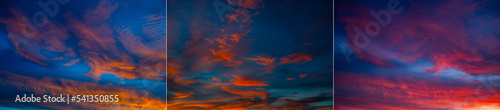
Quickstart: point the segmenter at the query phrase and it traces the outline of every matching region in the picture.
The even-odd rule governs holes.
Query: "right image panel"
[[[422,0],[335,0],[334,35],[335,54],[334,59],[334,108],[341,110],[361,109],[402,110],[500,110],[500,30],[499,7],[500,1],[496,0],[440,0],[436,1]]]

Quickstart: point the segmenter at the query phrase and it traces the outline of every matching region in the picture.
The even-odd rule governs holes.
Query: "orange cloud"
[[[214,81],[221,82],[221,80],[217,78],[214,77],[210,80]]]
[[[297,52],[299,53],[294,53],[290,55],[285,56],[285,57],[280,58],[280,62],[277,64],[295,63],[302,63],[310,61],[313,59],[311,55],[307,54],[303,54],[302,52]],[[251,61],[256,61],[257,64],[267,66],[267,68],[265,68],[267,74],[268,73],[272,73],[272,71],[275,67],[276,64],[274,63],[276,59],[277,58],[271,58],[258,56],[255,58],[245,58]]]
[[[262,107],[271,108],[268,106],[268,102],[259,102],[253,101],[250,99],[245,99],[237,101],[233,101],[235,99],[229,98],[217,98],[219,99],[203,100],[193,100],[179,99],[171,101],[169,99],[169,101],[167,105],[169,109],[173,109],[178,110],[176,109],[189,110],[197,110],[201,109],[214,110],[218,110],[222,109],[226,110],[235,109],[248,109],[253,108],[253,109],[257,108],[261,108],[266,109]],[[222,104],[219,102],[227,102],[229,103],[226,103]],[[232,102],[230,102],[227,101],[231,101]]]
[[[186,44],[187,48],[183,50],[181,54],[188,57],[175,58],[187,62],[192,62],[192,65],[188,65],[186,72],[202,72],[211,71],[215,67],[220,67],[220,65],[239,71],[238,68],[248,61],[257,61],[259,65],[269,66],[273,65],[274,61],[262,61],[258,59],[243,57],[244,49],[242,42],[250,31],[249,24],[253,22],[250,18],[259,13],[252,10],[248,10],[248,8],[260,8],[261,1],[247,0],[238,3],[232,3],[235,1],[228,1],[230,5],[236,6],[228,13],[224,14],[225,19],[222,23],[218,22],[210,22],[213,20],[207,20],[206,16],[196,15],[190,27],[191,36]],[[268,101],[255,101],[256,97],[265,100],[270,96],[263,88],[252,88],[258,86],[268,86],[265,81],[242,76],[235,76],[227,82],[221,82],[220,76],[216,76],[197,83],[203,83],[203,90],[196,92],[198,90],[192,90],[193,94],[189,98],[175,99],[169,99],[167,105],[169,109],[195,110],[204,109],[208,110],[233,109],[258,109],[264,107],[268,107]],[[182,92],[185,86],[174,89],[169,82],[169,89]],[[179,78],[186,77],[194,77],[187,74],[179,74],[175,76]],[[169,73],[169,81],[174,80],[175,83],[177,78],[171,78]],[[203,99],[195,98],[196,97],[203,96]],[[212,28],[217,25],[220,28]],[[222,92],[226,94],[218,94]],[[204,6],[206,4],[199,4]],[[167,47],[171,50],[171,47]]]
[[[245,1],[238,3],[233,2],[235,1],[228,1],[229,4],[242,7],[237,9],[232,10],[231,13],[226,14],[225,17],[230,20],[227,23],[228,25],[223,26],[222,29],[215,30],[210,28],[205,28],[203,27],[215,25],[215,23],[203,21],[204,26],[200,26],[201,23],[193,23],[190,28],[193,30],[191,39],[187,45],[194,45],[188,48],[186,53],[198,55],[200,56],[197,56],[204,59],[196,64],[210,64],[206,61],[221,62],[226,66],[238,66],[242,64],[241,58],[238,56],[238,52],[235,46],[237,46],[243,36],[244,36],[251,31],[245,27],[252,22],[250,18],[258,14],[258,12],[251,12],[245,8],[258,8],[257,4],[259,4],[263,1]],[[212,54],[211,58],[205,58],[205,54],[204,52],[208,50]],[[220,32],[215,35],[216,37],[207,36],[207,32],[208,33],[212,33],[215,32]],[[207,41],[206,42],[202,42],[201,38]],[[197,70],[201,67],[195,66]],[[202,22],[201,20],[194,22]],[[202,54],[199,53],[202,52]],[[213,34],[208,34],[209,35]]]
[[[299,53],[293,53],[295,54],[284,56],[286,57],[280,58],[280,64],[293,63],[302,63],[310,61],[313,59],[311,55],[307,54]]]
[[[261,107],[269,104],[266,102],[256,102],[249,100],[245,100],[241,101],[233,102],[222,105],[215,108],[214,109],[232,110],[244,110],[248,109]]]
[[[254,97],[255,98],[267,99],[269,95],[268,93],[259,91],[247,90],[238,89],[233,87],[227,87],[224,85],[217,84],[215,85],[210,85],[204,86],[205,89],[212,90],[223,90],[219,92],[227,92],[231,94],[224,94],[215,94],[208,96],[211,99],[195,99],[183,98],[181,99],[177,98],[169,100],[167,106],[170,109],[185,109],[189,110],[191,109],[195,110],[200,109],[216,110],[223,109],[244,109],[268,107],[268,101],[255,101]]]
[[[307,77],[309,75],[307,74],[300,74],[299,77],[302,78]]]
[[[103,95],[119,95],[119,102],[99,103],[87,103],[83,102],[77,103],[71,103],[71,105],[62,105],[40,104],[40,106],[44,106],[54,108],[65,109],[69,109],[77,105],[89,109],[166,109],[165,101],[160,99],[151,97],[146,94],[150,93],[140,94],[146,91],[139,91],[122,87],[110,85],[99,85],[95,83],[82,82],[78,82],[73,80],[63,79],[53,79],[45,77],[46,78],[39,79],[31,77],[18,75],[8,72],[0,71],[1,80],[0,83],[7,85],[11,85],[19,88],[22,90],[33,92],[36,94],[46,94],[57,95],[61,94],[80,95],[88,94]]]
[[[252,22],[251,17],[256,15],[259,13],[257,12],[251,13],[250,11],[243,9],[235,9],[237,10],[233,10],[237,13],[228,14],[227,13],[225,17],[229,19],[230,22],[237,22],[244,23],[248,23]]]
[[[247,90],[243,90],[235,88],[227,87],[221,87],[221,89],[227,92],[231,93],[236,94],[247,97],[251,97],[258,96],[262,99],[267,99],[267,98],[269,94],[265,92],[253,91]]]
[[[231,80],[230,82],[235,85],[240,86],[267,86],[269,85],[265,83],[260,81],[256,80],[241,76],[232,76],[236,79],[235,80]]]
[[[176,75],[181,73],[181,69],[182,65],[180,64],[175,60],[171,58],[170,58],[168,59],[167,60],[167,74],[170,75]]]
[[[176,93],[173,93],[176,97],[173,98],[184,98],[188,97],[194,93],[192,92],[174,92]]]
[[[210,49],[210,50],[214,56],[215,57],[214,61],[227,61],[228,65],[227,63],[226,66],[236,66],[241,64],[242,62],[237,60],[233,60],[234,54],[229,52],[227,49],[216,50]]]

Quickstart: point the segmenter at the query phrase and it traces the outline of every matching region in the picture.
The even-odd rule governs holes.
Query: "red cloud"
[[[302,78],[307,77],[309,75],[307,74],[300,74],[299,77]]]
[[[425,80],[406,77],[398,77],[393,80],[389,80],[389,78],[381,77],[377,77],[365,75],[340,72],[336,72],[335,81],[335,91],[347,90],[358,95],[335,96],[335,108],[377,109],[387,109],[391,108],[396,109],[425,109],[448,108],[470,108],[495,105],[499,100],[500,93],[494,92],[485,99],[478,98],[479,95],[490,91],[483,89],[478,89],[479,83],[474,84],[452,85],[446,83],[433,80]]]
[[[499,73],[500,71],[498,67],[500,63],[494,58],[500,55],[499,50],[500,39],[495,35],[500,24],[499,18],[483,14],[473,14],[477,11],[482,9],[483,2],[472,3],[472,1],[447,1],[445,2],[431,2],[436,4],[428,4],[419,2],[409,7],[404,7],[405,10],[399,14],[392,14],[390,22],[387,26],[381,26],[379,36],[367,37],[370,41],[366,41],[368,45],[364,48],[356,46],[354,42],[359,41],[356,37],[359,33],[355,31],[355,27],[361,28],[361,32],[365,32],[365,25],[372,21],[376,21],[368,9],[364,10],[362,8],[356,9],[352,9],[351,15],[340,17],[340,20],[346,24],[345,28],[348,34],[346,41],[357,56],[376,65],[385,67],[393,65],[387,62],[394,60],[411,63],[419,59],[430,59],[436,64],[428,72],[438,72],[447,68],[456,68],[469,73]],[[345,6],[348,10],[353,7]],[[380,10],[373,10],[377,12]]]
[[[269,85],[265,83],[257,80],[252,79],[242,76],[232,76],[236,79],[235,80],[231,80],[230,82],[235,85],[240,86],[267,86]]]
[[[246,97],[252,98],[250,97],[258,96],[262,99],[267,99],[267,98],[269,94],[265,92],[256,91],[244,90],[239,89],[235,88],[227,87],[221,87],[221,89],[227,92],[239,95]]]

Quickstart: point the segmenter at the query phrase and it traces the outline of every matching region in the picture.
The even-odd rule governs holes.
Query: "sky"
[[[166,1],[147,1],[125,0],[118,1],[102,0],[79,1],[75,0],[48,0],[41,0],[42,6],[37,2],[13,1],[1,1],[0,26],[0,109],[166,109]],[[120,101],[115,103],[87,103],[83,102],[77,103],[14,103],[16,95],[32,94],[36,96],[65,94],[76,95],[119,95]],[[57,4],[46,8],[42,3]]]
[[[169,0],[167,6],[168,13],[167,36],[167,101],[167,109],[174,109],[242,109],[332,109],[333,101],[333,20],[332,1],[268,0],[207,0],[203,1],[185,0]]]
[[[441,1],[397,0],[374,1],[362,0],[353,1],[335,0],[334,61],[335,65],[334,70],[335,75],[334,82],[334,109],[424,109],[428,110],[437,109],[500,109],[500,58],[500,36],[499,1],[491,0],[445,0]]]

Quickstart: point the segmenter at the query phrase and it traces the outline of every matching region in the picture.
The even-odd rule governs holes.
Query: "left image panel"
[[[74,0],[32,0],[28,1],[2,0],[0,4],[0,109],[166,109],[166,1],[156,0]]]

